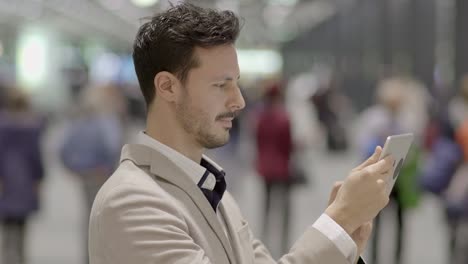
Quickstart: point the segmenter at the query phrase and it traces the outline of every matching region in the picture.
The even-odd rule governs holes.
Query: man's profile
[[[342,264],[355,263],[364,249],[371,231],[370,221],[389,202],[385,190],[385,180],[392,162],[390,158],[377,162],[381,148],[377,149],[373,156],[351,172],[344,182],[336,185],[331,194],[329,206],[319,219],[309,227],[295,243],[288,253],[277,261],[273,259],[264,245],[254,237],[236,202],[229,193],[224,176],[229,173],[203,154],[205,150],[222,146],[228,142],[232,121],[245,106],[245,101],[237,83],[240,76],[235,44],[240,31],[239,18],[232,12],[201,8],[184,2],[156,15],[140,27],[134,43],[133,58],[141,90],[147,105],[147,117],[146,128],[138,136],[138,144],[128,144],[122,149],[121,164],[100,190],[95,200],[90,218],[89,251],[91,264],[208,263],[221,264],[228,263],[251,264],[281,263],[285,264],[302,263],[319,263]]]

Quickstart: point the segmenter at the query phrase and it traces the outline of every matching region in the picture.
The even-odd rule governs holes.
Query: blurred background
[[[416,138],[391,197],[391,203],[376,219],[375,234],[364,257],[369,264],[468,263],[468,72],[468,0],[195,0],[190,2],[201,6],[233,10],[246,20],[237,44],[241,76],[240,84],[248,105],[232,127],[230,144],[209,153],[227,172],[228,187],[238,201],[255,234],[263,239],[274,256],[281,256],[326,207],[333,182],[344,179],[351,169],[368,157],[376,145],[382,145],[389,134],[413,132]],[[52,264],[57,263],[86,264],[87,219],[94,195],[115,167],[123,143],[133,141],[139,131],[144,128],[145,108],[135,75],[131,54],[133,39],[144,18],[170,6],[167,0],[0,0],[0,242],[0,263]],[[271,168],[272,160],[283,160],[286,165]],[[288,122],[270,122],[277,115]]]

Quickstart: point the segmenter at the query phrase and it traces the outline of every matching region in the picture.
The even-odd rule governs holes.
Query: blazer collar
[[[231,247],[215,212],[201,190],[199,188],[194,182],[192,178],[188,175],[175,163],[161,153],[154,149],[144,145],[134,144],[128,144],[123,147],[120,162],[127,160],[131,161],[138,166],[149,166],[150,170],[150,173],[157,177],[161,178],[177,186],[186,192],[199,209],[215,233],[222,244],[229,258],[231,263],[235,263],[234,255]]]

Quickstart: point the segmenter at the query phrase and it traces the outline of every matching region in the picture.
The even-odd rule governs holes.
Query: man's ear
[[[177,100],[178,95],[180,88],[180,83],[176,77],[171,73],[166,71],[162,71],[157,74],[156,75],[154,79],[154,84],[156,97],[158,97],[164,100],[169,102],[173,102]]]

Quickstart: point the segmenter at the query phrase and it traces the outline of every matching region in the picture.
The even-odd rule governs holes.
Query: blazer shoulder
[[[123,161],[114,172],[103,185],[99,191],[96,197],[102,198],[117,189],[121,189],[127,187],[133,187],[137,189],[158,189],[158,184],[156,181],[154,176],[150,174],[143,168],[136,165],[130,161]]]
[[[164,211],[170,211],[171,213],[180,215],[175,198],[163,188],[162,183],[153,175],[144,169],[137,166],[132,161],[124,161],[104,184],[97,194],[93,205],[92,214],[98,214],[104,210],[119,210],[127,207],[148,206],[160,209]]]

